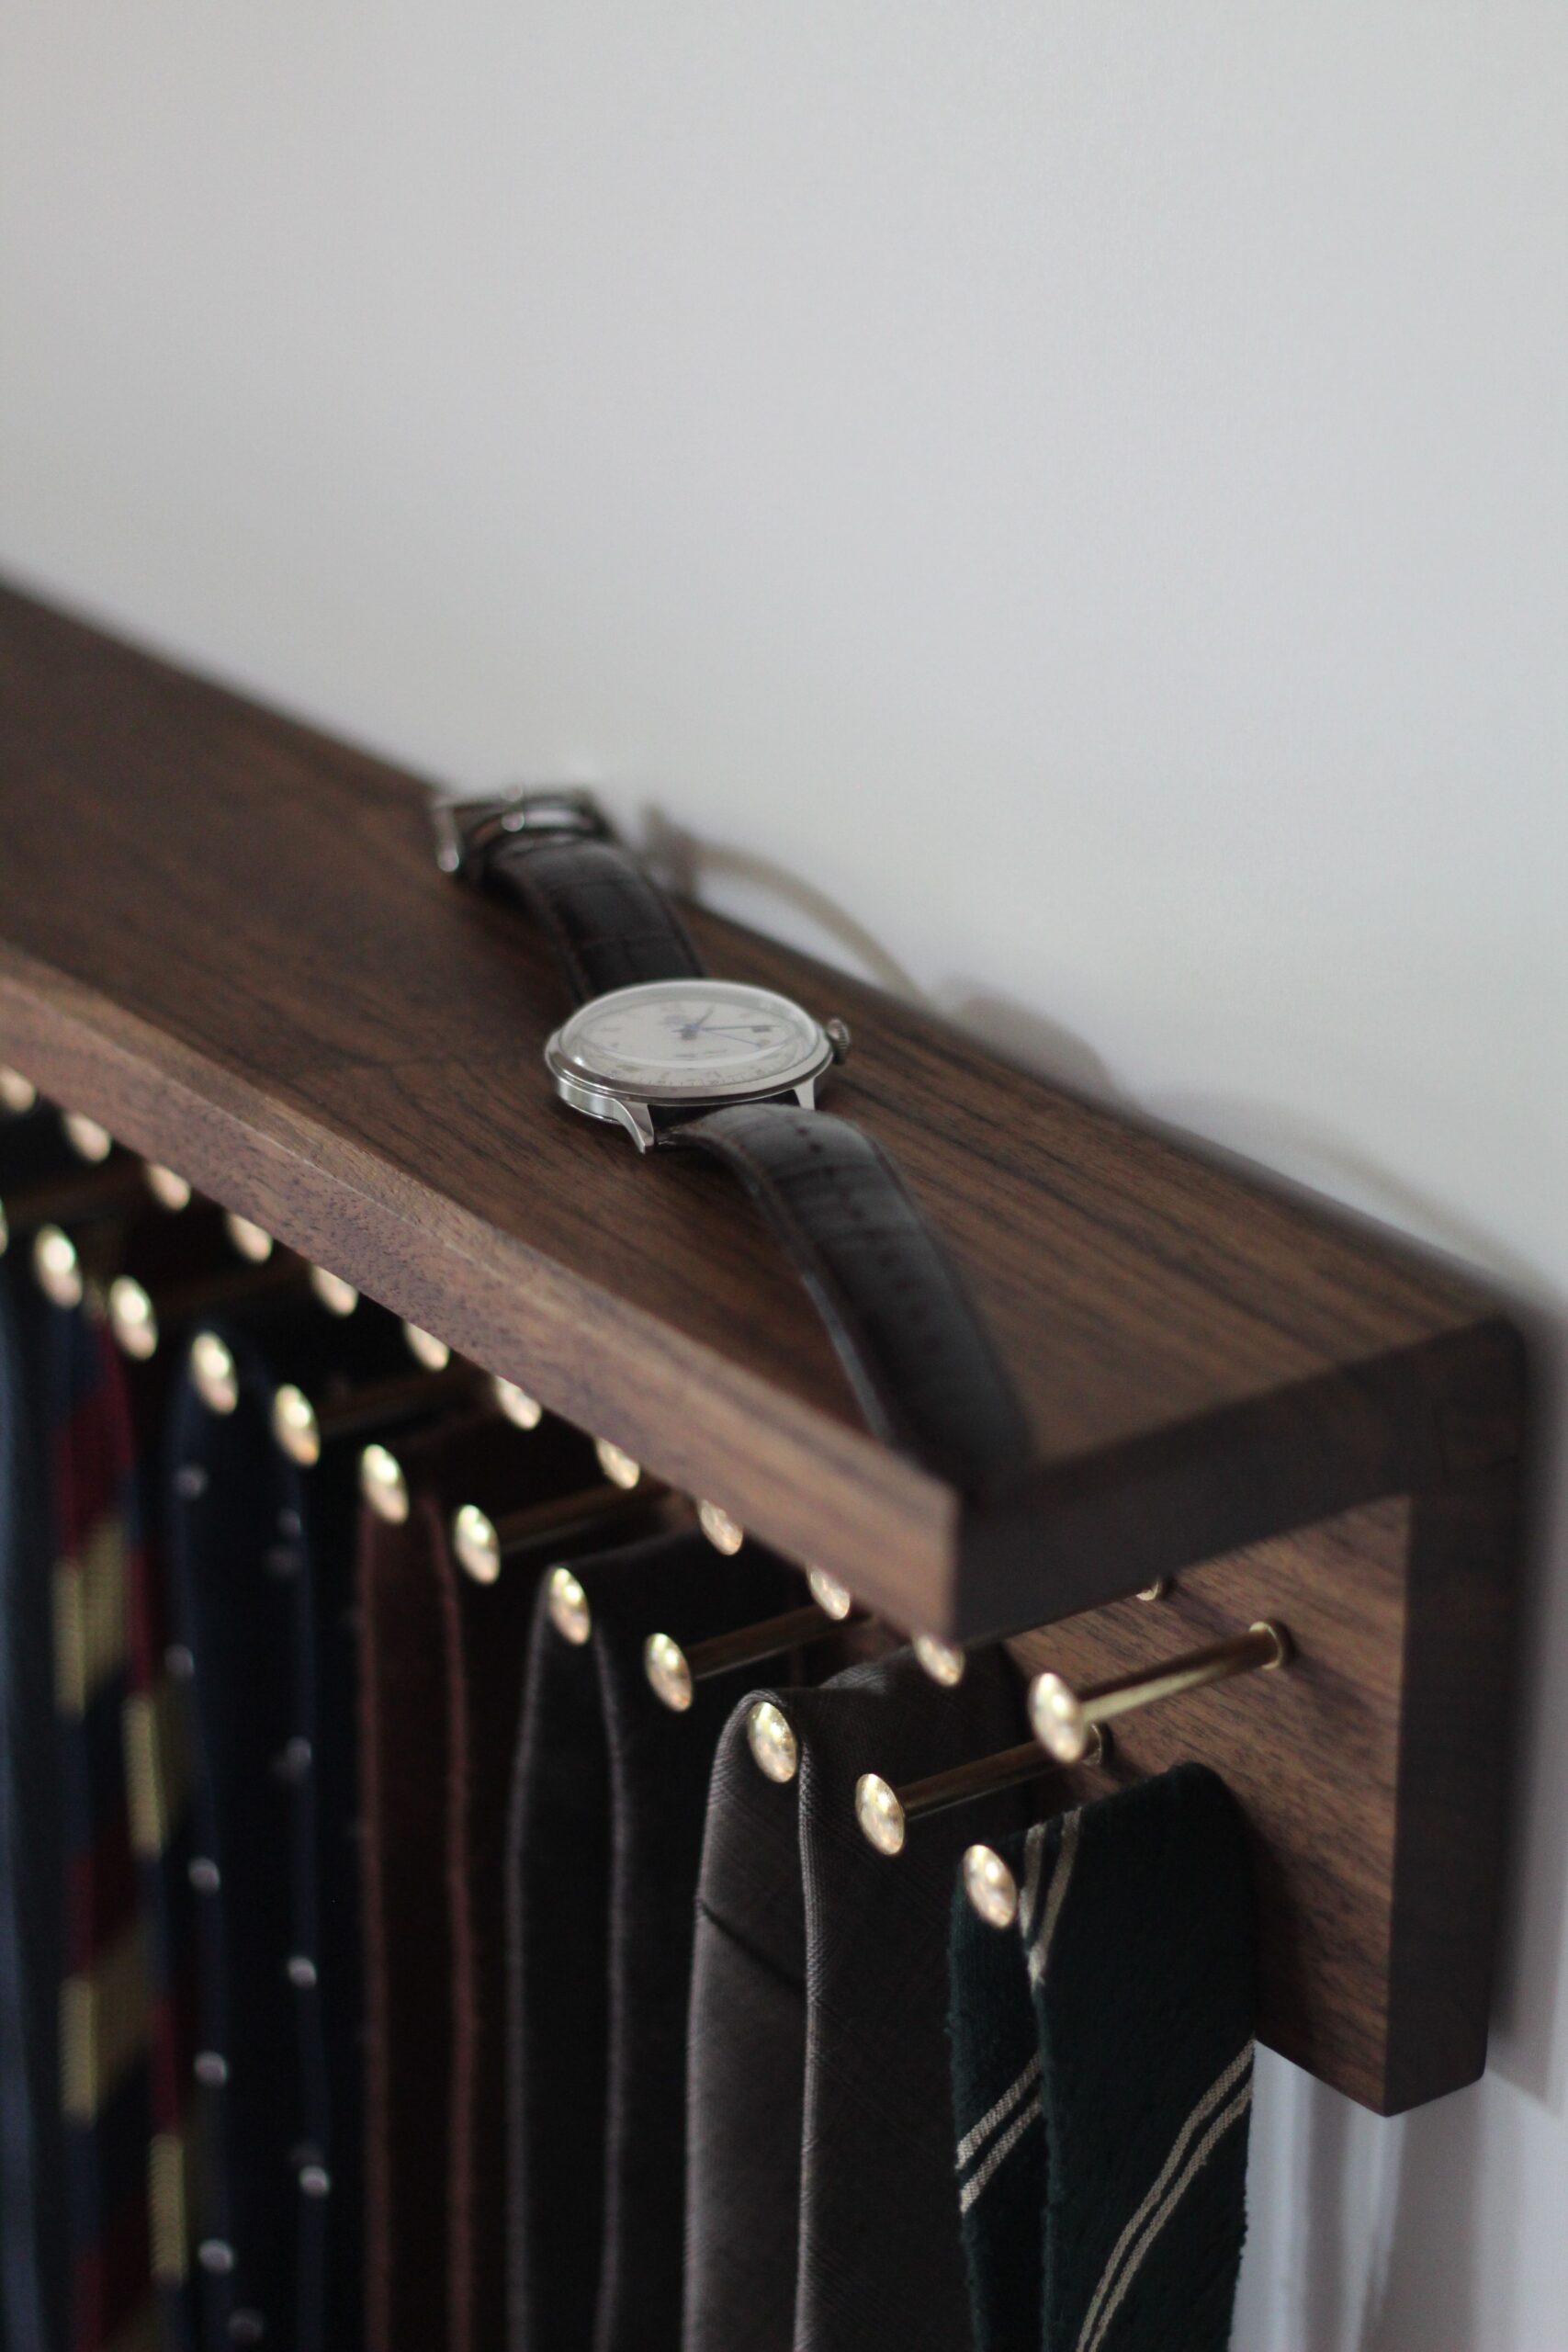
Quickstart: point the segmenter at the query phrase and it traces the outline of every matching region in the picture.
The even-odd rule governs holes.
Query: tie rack
[[[570,1512],[548,1526],[507,1495],[452,1497],[457,1555],[480,1584],[566,1552],[545,1577],[555,1625],[572,1642],[592,1630],[571,1556],[690,1513],[740,1572],[753,1545],[811,1574],[795,1609],[708,1640],[649,1625],[649,1706],[682,1704],[710,1671],[758,1669],[749,1732],[759,1769],[785,1791],[803,1760],[786,1691],[846,1656],[916,1635],[934,1679],[957,1683],[969,1645],[1005,1639],[1021,1669],[1019,1744],[924,1783],[862,1785],[866,1871],[975,1790],[1038,1780],[1043,1811],[1192,1757],[1213,1765],[1242,1804],[1259,1856],[1264,2038],[1332,2085],[1386,2112],[1442,2095],[1483,2065],[1506,1758],[1510,1594],[1524,1402],[1519,1342],[1483,1289],[1383,1236],[1011,1068],[936,1018],[700,910],[691,925],[712,967],[848,1018],[857,1044],[835,1102],[891,1148],[960,1260],[1023,1403],[1035,1449],[1007,1492],[964,1497],[870,1437],[811,1309],[731,1194],[680,1153],[649,1159],[557,1111],[538,1062],[559,998],[543,950],[524,925],[434,871],[423,786],[27,601],[0,592],[0,808],[8,849],[0,888],[0,1241],[55,1295],[98,1305],[132,1358],[184,1355],[211,1411],[235,1410],[241,1381],[220,1327],[253,1322],[288,1367],[276,1435],[310,1478],[356,1460],[368,1506],[395,1520],[411,1505],[403,1448],[449,1414],[481,1419],[521,1451],[570,1427],[600,1435]],[[1016,1903],[998,1858],[972,1849],[964,1883],[987,1918]]]

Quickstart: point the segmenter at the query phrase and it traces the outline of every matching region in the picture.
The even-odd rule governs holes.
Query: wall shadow
[[[1358,2352],[1495,2352],[1502,2342],[1495,2310],[1483,2318],[1478,2309],[1476,2262],[1483,2128],[1483,2094],[1478,2085],[1404,2118],[1392,2209],[1377,2236],[1387,2250],[1385,2259],[1367,2279],[1360,2324],[1352,2340]],[[1507,2202],[1506,2187],[1493,2165],[1485,2181],[1489,2203]]]
[[[672,890],[704,904],[712,887],[734,886],[785,906],[849,957],[863,976],[893,994],[912,1001],[928,1001],[909,972],[855,916],[812,882],[773,861],[693,835],[655,806],[642,810],[639,853]],[[807,952],[821,953],[817,944],[800,937],[798,923],[790,927],[788,937]]]

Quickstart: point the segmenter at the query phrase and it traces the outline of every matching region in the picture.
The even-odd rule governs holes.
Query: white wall
[[[1553,1351],[1568,1291],[1564,345],[1568,17],[1546,0],[9,0],[0,33],[0,560],[48,588],[450,778],[594,778],[624,814],[687,830],[713,897],[833,951],[803,885],[840,904],[933,999],[1032,1056],[1434,1236],[1504,1275]],[[1547,2352],[1568,2345],[1563,2018],[1568,1612],[1563,1529],[1542,1544],[1531,1600],[1529,1730],[1500,2017],[1486,2085],[1400,2125],[1380,2126],[1274,2064],[1259,2094],[1243,2352]]]

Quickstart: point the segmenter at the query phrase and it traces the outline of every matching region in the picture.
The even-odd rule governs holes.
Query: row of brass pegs
[[[242,1382],[232,1351],[210,1319],[239,1315],[266,1336],[269,1359],[286,1373],[273,1392],[272,1437],[295,1464],[309,1470],[347,1442],[360,1439],[359,1482],[364,1498],[383,1520],[403,1521],[410,1511],[409,1487],[387,1433],[428,1426],[448,1411],[491,1417],[524,1432],[539,1428],[544,1408],[518,1385],[463,1360],[438,1336],[373,1304],[342,1276],[280,1246],[260,1224],[203,1199],[178,1172],[126,1152],[97,1121],[45,1104],[20,1072],[0,1065],[0,1114],[6,1132],[0,1175],[0,1255],[26,1251],[33,1278],[52,1305],[92,1311],[128,1358],[145,1364],[172,1344],[186,1348],[193,1385],[208,1410],[227,1416],[240,1408]],[[475,1579],[492,1582],[503,1563],[542,1533],[604,1525],[662,1502],[678,1503],[622,1447],[602,1438],[592,1445],[600,1479],[579,1492],[499,1519],[467,1502],[453,1516],[457,1555]],[[742,1532],[716,1504],[693,1503],[694,1521],[722,1552],[739,1550]]]
[[[52,1112],[17,1071],[0,1066],[0,1109],[8,1127],[6,1194],[0,1202],[0,1253],[26,1242],[38,1284],[54,1304],[99,1311],[124,1353],[144,1363],[172,1337],[186,1348],[193,1385],[210,1411],[237,1410],[242,1381],[231,1350],[208,1317],[243,1314],[269,1327],[270,1352],[288,1374],[274,1389],[272,1435],[295,1464],[310,1470],[332,1450],[358,1443],[358,1489],[368,1509],[393,1524],[409,1519],[412,1495],[395,1442],[455,1412],[534,1432],[546,1419],[541,1404],[524,1388],[462,1358],[434,1334],[367,1302],[345,1279],[281,1249],[259,1225],[202,1200],[178,1173],[120,1150],[104,1127],[76,1114]],[[880,1855],[898,1856],[919,1822],[1000,1790],[1105,1759],[1111,1722],[1131,1712],[1242,1674],[1282,1668],[1293,1655],[1286,1630],[1261,1621],[1224,1640],[1093,1686],[1077,1687],[1054,1671],[1038,1673],[1028,1686],[1029,1740],[910,1785],[863,1773],[853,1796],[861,1833]],[[592,1441],[597,1476],[581,1487],[512,1510],[457,1500],[448,1525],[455,1558],[475,1581],[492,1584],[510,1563],[615,1540],[626,1533],[693,1523],[726,1556],[741,1551],[746,1531],[721,1504],[677,1494],[612,1440]],[[807,1566],[805,1604],[687,1647],[657,1629],[644,1642],[645,1676],[656,1699],[674,1714],[690,1711],[697,1687],[713,1677],[808,1652],[872,1620],[845,1585],[820,1566]],[[748,1712],[749,1747],[760,1770],[777,1782],[792,1781],[800,1763],[795,1731],[775,1702],[759,1699]],[[973,1846],[964,1857],[964,1883],[976,1912],[994,1926],[1011,1924],[1019,1899],[1006,1863],[987,1847]],[[548,1614],[564,1640],[584,1645],[592,1635],[590,1600],[566,1559],[546,1571]],[[964,1648],[932,1635],[871,1627],[890,1645],[908,1639],[924,1673],[948,1689],[964,1679]],[[176,1218],[186,1229],[172,1250],[162,1228]],[[322,1345],[321,1322],[341,1334],[338,1345]],[[1162,1583],[1139,1591],[1142,1601],[1164,1598]]]
[[[21,1073],[0,1065],[0,1116],[6,1131],[0,1171],[0,1254],[27,1249],[32,1275],[52,1305],[92,1311],[128,1358],[145,1364],[174,1345],[185,1349],[193,1385],[207,1409],[224,1416],[239,1410],[243,1381],[232,1351],[210,1318],[241,1317],[264,1336],[278,1379],[270,1409],[274,1442],[302,1469],[356,1442],[359,1493],[383,1521],[403,1522],[412,1510],[411,1488],[392,1440],[455,1415],[532,1432],[545,1420],[543,1406],[519,1385],[466,1361],[438,1336],[369,1302],[345,1278],[284,1248],[259,1224],[203,1199],[180,1173],[127,1152],[97,1121],[46,1104]],[[684,1498],[647,1474],[626,1449],[603,1436],[591,1442],[597,1477],[572,1491],[507,1511],[461,1500],[451,1514],[450,1535],[457,1560],[476,1582],[493,1583],[505,1565],[548,1545],[615,1539],[628,1529],[693,1522],[722,1555],[737,1554],[746,1538],[737,1521],[715,1501]],[[728,1641],[727,1663],[776,1656],[852,1614],[840,1587],[812,1571],[813,1604]],[[551,1581],[551,1615],[579,1642],[591,1631],[579,1589],[563,1566]],[[687,1685],[719,1668],[694,1649]]]

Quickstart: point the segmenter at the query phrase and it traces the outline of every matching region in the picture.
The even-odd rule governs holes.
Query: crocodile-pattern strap
[[[703,963],[673,906],[636,861],[614,842],[590,839],[528,840],[519,835],[489,851],[482,868],[485,886],[515,897],[546,929],[573,992],[580,1001],[636,984],[699,976]]]
[[[971,1496],[997,1490],[1020,1476],[1032,1449],[1018,1399],[957,1269],[879,1147],[845,1119],[774,1102],[720,1109],[674,1129],[667,1141],[705,1150],[735,1170],[784,1245],[817,1306],[872,1429],[884,1440]]]

